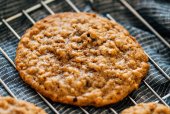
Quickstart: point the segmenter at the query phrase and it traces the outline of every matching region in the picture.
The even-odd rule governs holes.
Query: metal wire
[[[115,22],[117,21],[109,14],[106,14],[106,17]]]
[[[2,21],[11,31],[19,40],[20,38],[20,37],[15,31],[7,22],[5,19],[2,19]]]
[[[145,51],[145,53],[148,57],[150,60],[156,67],[164,76],[164,77],[170,81],[170,76],[168,76],[168,74],[164,72],[164,70],[151,58]]]
[[[74,5],[76,4],[74,4],[69,0],[65,0],[74,10],[75,11],[78,13],[81,11]]]
[[[161,98],[164,100],[170,97],[170,93],[168,94]],[[157,103],[160,101],[155,101]]]
[[[42,6],[41,3],[38,4],[31,7],[26,10],[24,10],[28,13],[29,13],[38,9]],[[13,20],[18,18],[24,14],[21,12],[19,13],[18,13],[6,19],[6,22],[9,22]],[[56,0],[47,0],[43,2],[47,4],[48,4]],[[0,25],[2,25],[2,22],[0,22]]]
[[[89,112],[87,112],[84,108],[80,107],[79,107],[85,114],[89,114]]]
[[[134,104],[136,105],[137,103],[136,102],[132,97],[128,96],[128,97],[133,103]]]
[[[0,82],[4,87],[7,91],[13,98],[17,99],[17,98],[12,92],[2,79],[0,77]]]
[[[51,14],[54,15],[55,13],[50,9],[52,8],[49,8],[45,2],[41,1],[42,6]]]
[[[4,50],[0,47],[0,50],[2,53],[8,60],[16,69],[16,67],[14,63],[9,57]]]
[[[113,108],[109,108],[114,114],[118,114]]]
[[[170,93],[161,98],[164,99],[168,99],[166,98],[170,97]]]
[[[149,83],[148,85],[146,81],[143,81],[144,83],[154,94],[162,103],[168,107],[169,107],[167,103],[154,91],[149,85]]]
[[[132,13],[147,27],[149,28],[149,30],[155,34],[168,48],[170,48],[170,44],[155,30],[141,15],[125,0],[120,0],[121,3]]]
[[[45,102],[55,113],[56,114],[60,114],[50,102],[44,97],[39,93],[37,91],[37,93]]]
[[[31,21],[31,23],[35,24],[35,22],[28,14],[25,10],[22,10],[23,14]]]

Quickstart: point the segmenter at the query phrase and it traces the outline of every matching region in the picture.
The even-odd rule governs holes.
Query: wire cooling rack
[[[22,16],[25,16],[33,25],[35,22],[35,21],[29,14],[43,7],[49,14],[53,15],[55,14],[54,11],[47,5],[49,4],[55,1],[56,0],[47,0],[45,1],[40,1],[42,2],[28,9],[24,10],[23,11],[19,13],[6,19],[2,19],[1,23],[0,21],[0,26],[4,25],[12,32],[14,36],[20,40],[20,36],[15,30],[9,23],[18,18]],[[156,36],[158,36],[156,37],[169,48],[170,48],[170,44],[151,26],[133,7],[125,0],[120,0],[121,3],[136,17]],[[165,95],[164,97],[160,97],[160,95],[144,80],[143,79],[143,84],[157,97],[158,101],[155,102],[160,102],[165,105],[169,107],[169,106],[165,101],[166,98],[170,96],[170,94]],[[53,105],[54,103],[50,101],[41,95],[40,93],[36,92],[39,97],[40,97],[42,101],[44,101],[51,111],[50,113],[60,114],[61,113],[59,107],[58,109],[55,107],[56,105],[57,104]],[[170,81],[170,77],[149,55],[145,52],[148,57],[150,60],[151,64],[153,64],[162,74],[168,81]],[[16,99],[18,99],[16,95],[13,93],[8,85],[10,85],[10,83],[5,83],[0,77],[0,82],[1,84],[10,95]],[[11,64],[14,68],[16,68],[15,64],[6,52],[0,46],[0,50],[1,52],[4,56]],[[75,12],[81,12],[71,0],[65,0],[65,3],[69,5]],[[76,108],[76,110],[80,111],[83,113],[87,114],[91,114],[87,108],[81,107]],[[108,106],[110,107],[105,107],[108,108],[110,111],[110,113],[117,114],[118,114],[118,110],[117,112],[113,107]],[[138,103],[129,95],[128,97],[131,102],[135,105]],[[115,21],[113,17],[109,14],[106,14],[106,17],[111,20],[114,21]],[[90,1],[93,5],[93,0],[89,0]],[[66,107],[75,107],[69,105]],[[69,113],[73,113],[75,112],[71,112]]]

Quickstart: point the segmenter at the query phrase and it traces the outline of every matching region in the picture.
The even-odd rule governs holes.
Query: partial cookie
[[[0,114],[46,114],[46,112],[42,109],[38,107],[33,104],[26,102],[27,101],[17,100],[16,99],[9,97],[0,97]]]
[[[149,68],[148,59],[140,45],[137,42],[129,33],[129,32],[117,23],[94,14],[86,13],[61,13],[49,16],[39,21],[32,27],[26,31],[18,45],[15,62],[16,62],[16,67],[20,74],[23,80],[42,94],[54,101],[81,106],[85,106],[92,105],[97,107],[115,103],[121,100],[134,90],[137,89],[142,79],[147,73]]]
[[[161,104],[155,103],[142,103],[140,104],[135,105],[137,106],[133,106],[122,111],[121,114],[170,114],[170,108],[165,106]]]

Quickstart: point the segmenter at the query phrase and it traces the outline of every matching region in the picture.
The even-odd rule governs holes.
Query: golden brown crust
[[[170,108],[165,106],[161,104],[150,102],[152,103],[144,103],[138,104],[135,106],[133,106],[122,111],[121,114],[170,114]]]
[[[138,87],[142,79],[147,73],[149,68],[148,59],[141,47],[134,38],[130,35],[128,31],[118,24],[105,18],[97,16],[98,15],[87,13],[61,13],[49,16],[43,19],[38,22],[24,34],[19,44],[17,49],[15,63],[16,61],[16,67],[20,74],[23,80],[45,96],[53,100],[53,101],[70,104],[81,106],[93,105],[94,106],[102,106],[120,101],[132,91]]]
[[[46,112],[42,109],[38,107],[33,104],[20,100],[17,100],[13,98],[9,97],[0,97],[0,114],[46,114]]]

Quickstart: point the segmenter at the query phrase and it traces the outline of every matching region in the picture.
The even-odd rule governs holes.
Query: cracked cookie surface
[[[26,31],[18,45],[15,62],[16,62],[16,67],[23,80],[30,85],[40,93],[54,101],[69,104],[81,106],[88,106],[90,105],[98,107],[118,102],[127,96],[131,92],[136,89],[137,89],[142,79],[147,73],[149,68],[148,59],[140,45],[137,42],[129,33],[129,32],[117,23],[94,14],[86,13],[73,13],[70,12],[66,13],[61,13],[49,16],[39,21],[32,27]]]
[[[165,106],[164,105],[152,102],[150,103],[142,103],[138,104],[135,106],[133,106],[122,111],[121,114],[170,114],[170,108]]]
[[[38,107],[31,103],[25,101],[19,100],[13,99],[15,98],[7,97],[1,97],[0,95],[0,114],[47,114],[44,110]]]

